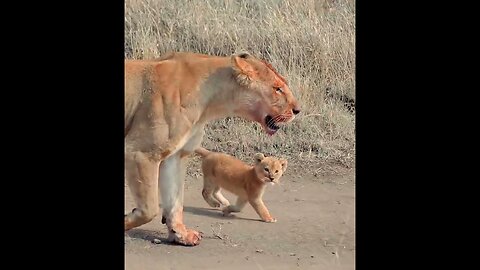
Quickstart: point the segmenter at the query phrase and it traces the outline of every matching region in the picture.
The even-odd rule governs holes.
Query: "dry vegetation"
[[[213,150],[225,152],[247,160],[257,151],[288,158],[292,164],[306,161],[322,170],[340,165],[347,168],[353,167],[355,162],[355,112],[348,109],[345,105],[355,101],[355,0],[201,0],[125,0],[125,58],[143,59],[158,57],[168,51],[190,51],[223,56],[245,50],[269,61],[288,79],[290,87],[302,105],[302,112],[291,124],[284,127],[274,136],[267,136],[258,125],[238,118],[228,118],[211,123],[207,126],[204,146]]]

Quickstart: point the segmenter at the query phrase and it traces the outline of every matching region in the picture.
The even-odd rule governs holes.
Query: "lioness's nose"
[[[300,114],[300,109],[298,108],[294,108],[293,107],[292,111],[296,116],[299,112]]]

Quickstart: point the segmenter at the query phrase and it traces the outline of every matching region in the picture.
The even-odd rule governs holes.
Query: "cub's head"
[[[273,135],[280,127],[280,125],[292,121],[300,111],[300,108],[297,101],[289,88],[287,81],[268,63],[252,56],[248,53],[243,53],[235,54],[231,57],[235,80],[240,87],[237,97],[237,103],[239,106],[236,111],[245,118],[255,121],[261,124],[264,129],[269,135]]]
[[[255,163],[255,171],[259,179],[266,183],[270,182],[278,184],[281,177],[285,171],[287,167],[287,160],[283,159],[278,159],[274,157],[266,157],[261,153],[257,153],[254,155]]]

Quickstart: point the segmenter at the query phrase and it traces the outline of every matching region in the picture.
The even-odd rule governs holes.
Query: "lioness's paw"
[[[202,237],[200,233],[194,230],[187,229],[185,233],[181,234],[182,233],[174,233],[172,232],[169,236],[169,240],[176,243],[187,246],[193,246],[198,245]]]
[[[197,231],[193,230],[191,230],[187,229],[187,234],[186,238],[185,245],[189,245],[191,246],[198,245],[200,241],[202,238],[201,233]]]

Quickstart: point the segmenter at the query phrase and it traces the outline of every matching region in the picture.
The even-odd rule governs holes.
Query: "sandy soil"
[[[273,216],[277,219],[277,223],[262,223],[251,206],[247,205],[243,211],[232,217],[223,217],[219,210],[211,208],[201,197],[202,177],[188,176],[185,183],[184,220],[187,226],[203,232],[203,238],[199,246],[187,247],[166,243],[167,230],[158,217],[151,222],[125,233],[125,270],[145,269],[277,269],[355,269],[355,180],[353,171],[342,176],[292,176],[287,173],[282,179],[280,185],[268,186],[263,200]],[[125,192],[125,201],[126,212],[133,208],[134,204],[127,186]],[[235,197],[224,191],[225,197],[233,203]]]

